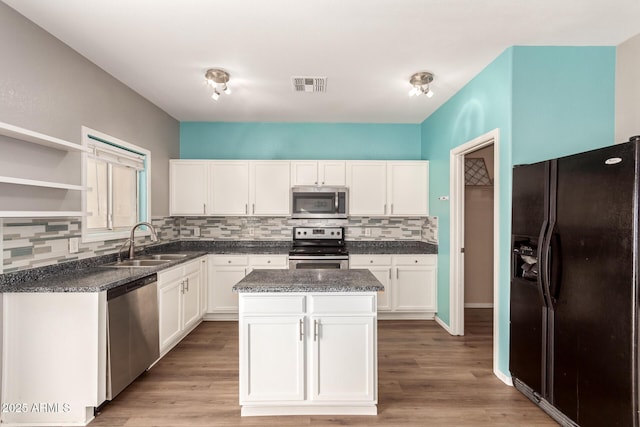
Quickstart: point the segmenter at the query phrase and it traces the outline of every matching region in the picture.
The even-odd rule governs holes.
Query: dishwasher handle
[[[154,274],[138,279],[116,287],[108,290],[107,293],[107,299],[108,301],[147,285],[153,283],[157,281],[157,274]]]

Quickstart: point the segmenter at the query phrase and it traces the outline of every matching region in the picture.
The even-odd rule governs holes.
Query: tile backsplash
[[[433,217],[421,218],[383,218],[353,217],[346,220],[304,220],[276,217],[184,217],[178,219],[180,238],[196,238],[222,240],[291,240],[293,226],[345,226],[345,240],[416,240],[437,244],[437,218]]]
[[[293,226],[345,226],[345,239],[351,241],[380,240],[413,240],[437,244],[437,218],[380,218],[354,217],[347,220],[293,220],[288,218],[270,217],[159,217],[151,219],[161,241],[180,239],[233,240],[291,240]],[[80,242],[79,253],[69,253],[69,238],[82,236],[80,219],[72,218],[48,219],[19,219],[0,219],[2,237],[3,267],[0,273],[6,273],[68,261],[115,253],[123,243],[123,239],[84,243]],[[140,237],[136,239],[137,247],[151,242],[149,238]]]

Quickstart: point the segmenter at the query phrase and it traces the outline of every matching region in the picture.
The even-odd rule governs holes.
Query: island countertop
[[[363,269],[346,270],[304,269],[299,270],[279,269],[255,269],[232,288],[235,293],[281,293],[304,292],[371,292],[384,291],[384,287],[369,270]]]

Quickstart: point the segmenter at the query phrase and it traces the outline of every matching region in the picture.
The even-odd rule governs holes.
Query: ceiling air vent
[[[326,92],[327,77],[292,77],[292,81],[295,92]]]

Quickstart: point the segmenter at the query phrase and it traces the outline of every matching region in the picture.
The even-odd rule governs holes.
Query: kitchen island
[[[369,270],[255,270],[234,286],[233,291],[239,293],[239,340],[240,377],[239,382],[241,414],[245,416],[270,415],[377,415],[377,292],[384,291],[384,287]]]

